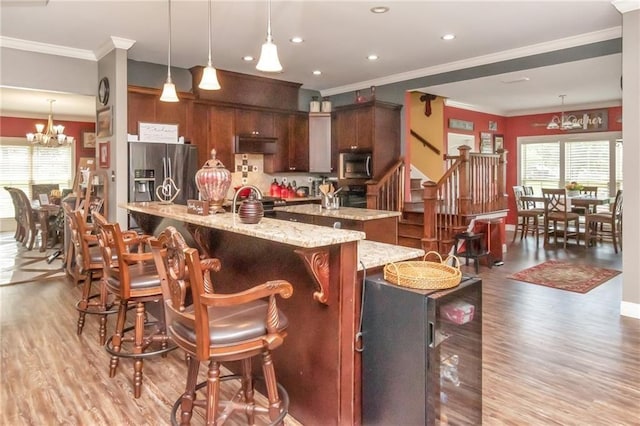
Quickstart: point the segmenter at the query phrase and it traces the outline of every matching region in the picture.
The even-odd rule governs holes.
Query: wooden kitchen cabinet
[[[378,178],[400,157],[400,135],[401,105],[374,100],[367,102],[336,107],[333,114],[332,125],[335,129],[333,135],[339,152],[359,151],[364,152],[373,152],[373,173],[374,179]]]
[[[198,123],[198,126],[194,126],[194,139],[193,143],[198,146],[198,152],[199,164],[202,166],[210,157],[211,150],[215,148],[217,153],[216,156],[224,165],[228,170],[232,171],[235,163],[234,158],[234,144],[235,128],[234,124],[235,118],[235,112],[234,108],[222,107],[196,103],[193,109],[194,122]]]
[[[268,137],[274,137],[276,134],[275,130],[274,115],[273,113],[255,110],[237,109],[235,111],[235,117],[236,135],[250,135]]]
[[[309,126],[308,134],[309,142],[309,172],[316,173],[331,173],[334,169],[332,167],[332,148],[331,141],[332,137],[331,130],[331,113],[310,113],[308,118]]]
[[[309,172],[308,119],[305,113],[296,113],[294,114],[274,114],[275,134],[278,140],[276,153],[272,155],[265,155],[264,160],[265,173],[300,172]]]
[[[187,102],[169,103],[159,101],[160,90],[133,86],[129,86],[127,97],[127,132],[130,134],[138,134],[138,122],[144,122],[157,123],[178,124],[178,130],[179,136],[183,136],[187,139],[192,139],[192,107],[192,103],[187,101],[194,97],[180,92],[181,99]]]

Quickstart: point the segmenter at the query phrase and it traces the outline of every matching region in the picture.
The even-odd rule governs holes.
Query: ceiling
[[[284,71],[275,75],[256,72],[254,63],[243,62],[242,55],[258,56],[266,35],[267,1],[213,0],[213,63],[218,68],[249,74],[256,74],[302,83],[304,87],[328,95],[532,55],[620,37],[622,16],[609,1],[580,0],[566,1],[356,1],[272,0],[272,30]],[[0,41],[4,47],[20,47],[43,52],[62,51],[75,56],[96,60],[115,37],[135,41],[128,52],[129,59],[166,65],[168,41],[168,3],[156,0],[123,1],[74,0],[1,0]],[[621,54],[611,55],[442,85],[416,88],[489,112],[507,115],[559,109],[559,94],[566,94],[567,106],[620,104]],[[172,0],[172,66],[184,68],[207,64],[207,1]],[[3,112],[19,108],[35,114],[47,113],[49,95],[1,88]],[[92,115],[96,105],[90,96],[77,99],[83,109],[74,108],[75,100],[56,93],[55,115]],[[369,9],[383,5],[389,7],[388,13],[374,14]],[[455,40],[445,41],[439,37],[446,33],[455,33]],[[296,35],[305,41],[296,45],[288,40]],[[378,61],[366,60],[369,54],[379,55]],[[313,70],[322,70],[321,76],[312,75]]]

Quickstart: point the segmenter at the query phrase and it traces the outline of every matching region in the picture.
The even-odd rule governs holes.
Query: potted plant
[[[573,181],[568,184],[564,186],[567,191],[567,196],[575,196],[579,195],[581,190],[583,189],[583,185],[578,183],[578,182]]]

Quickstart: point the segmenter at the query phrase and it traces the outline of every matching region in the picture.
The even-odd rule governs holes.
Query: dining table
[[[613,201],[615,197],[596,196],[596,197],[589,195],[582,194],[577,196],[567,196],[568,204],[567,208],[570,210],[572,206],[579,207],[583,207],[589,211],[593,206],[604,205],[610,205]],[[522,195],[520,198],[521,201],[526,202],[540,203],[544,206],[545,198],[540,195]]]

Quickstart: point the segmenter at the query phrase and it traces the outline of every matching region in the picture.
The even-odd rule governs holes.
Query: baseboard
[[[640,304],[622,301],[620,307],[620,315],[640,319]]]

